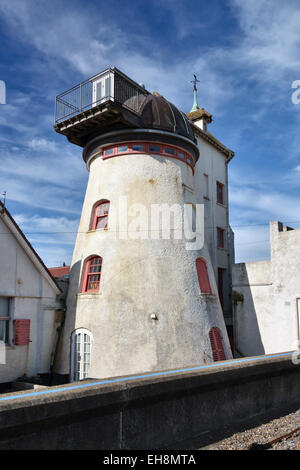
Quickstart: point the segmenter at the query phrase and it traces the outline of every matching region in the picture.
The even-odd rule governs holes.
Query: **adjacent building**
[[[60,299],[61,291],[58,285],[15,221],[1,202],[0,204],[0,258],[1,262],[0,277],[0,383],[8,383],[20,378],[31,377],[38,375],[49,377],[52,371],[57,341],[57,330],[62,322],[63,314]]]
[[[234,152],[224,145],[213,135],[208,131],[208,127],[212,120],[212,115],[202,108],[191,112],[187,115],[193,126],[193,130],[195,135],[200,153],[200,157],[195,167],[194,187],[197,203],[204,204],[205,224],[205,237],[209,250],[215,277],[218,287],[218,292],[224,315],[225,321],[230,339],[232,339],[233,332],[232,309],[232,279],[231,268],[234,261],[234,244],[233,233],[229,224],[228,172],[228,165],[234,156]]]
[[[233,264],[233,295],[235,334],[235,348],[238,354],[245,356],[251,356],[290,351],[299,349],[300,325],[300,231],[284,225],[280,222],[270,222],[270,249],[271,255],[270,260],[244,263]]]

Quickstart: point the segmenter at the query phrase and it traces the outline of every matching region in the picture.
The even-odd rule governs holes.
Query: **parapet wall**
[[[287,407],[292,410],[298,408],[300,401],[300,365],[293,365],[291,353],[285,353],[261,357],[238,359],[176,371],[145,374],[138,377],[133,376],[78,383],[46,389],[42,391],[0,395],[0,449],[152,449],[171,448],[176,445],[183,449],[186,444],[179,444],[197,438],[197,447],[203,446],[208,434],[219,433],[223,428],[227,433],[236,426],[247,426],[255,416],[262,420],[268,415],[278,416]]]

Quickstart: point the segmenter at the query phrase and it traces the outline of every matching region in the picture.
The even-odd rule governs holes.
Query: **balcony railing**
[[[62,122],[94,107],[110,101],[118,103],[136,113],[138,112],[142,97],[150,93],[121,72],[115,68],[110,68],[75,86],[69,90],[57,96],[55,103],[55,124]]]

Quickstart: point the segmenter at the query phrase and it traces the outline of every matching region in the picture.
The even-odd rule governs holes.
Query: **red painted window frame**
[[[197,258],[196,261],[196,267],[199,285],[201,294],[212,294],[211,286],[208,273],[206,261],[202,258]]]
[[[147,154],[162,155],[169,158],[173,158],[186,163],[192,170],[194,175],[194,168],[195,164],[193,156],[185,150],[175,146],[164,143],[158,142],[153,142],[135,141],[133,142],[124,142],[116,144],[103,147],[102,152],[102,159],[105,160],[110,158],[124,155],[137,154]],[[134,151],[132,147],[135,145],[144,145],[144,151],[135,150]],[[150,146],[154,145],[160,146],[160,152],[156,152],[152,150],[150,150]],[[127,146],[129,150],[122,152],[118,152],[118,148],[123,146]],[[166,147],[174,150],[174,154],[167,153],[165,150]],[[109,155],[105,155],[106,150],[110,150],[111,149],[114,151]],[[184,154],[184,160],[178,156],[178,152]]]
[[[224,184],[223,184],[218,181],[216,182],[217,194],[217,203],[224,205]],[[221,198],[220,195],[220,189],[221,191]]]
[[[101,275],[102,274],[103,258],[100,256],[92,256],[86,260],[84,268],[84,272],[82,286],[81,292],[85,293],[98,292],[100,291]],[[93,289],[88,289],[89,281],[89,277],[95,275],[99,275],[99,280],[97,281],[98,285]],[[92,261],[96,259],[102,260],[100,262],[100,268],[98,271],[94,272],[89,272],[92,262]]]
[[[224,350],[222,338],[220,330],[216,327],[212,327],[209,332],[209,336],[213,357],[214,362],[227,360],[226,359],[225,352]]]
[[[225,230],[219,227],[217,227],[217,248],[225,249]],[[221,235],[222,233],[222,237],[221,239]]]
[[[94,205],[92,213],[92,221],[90,230],[98,230],[103,229],[101,230],[106,230],[108,227],[109,214],[110,202],[109,200],[101,200]],[[108,210],[107,215],[99,216],[98,216],[97,212],[100,206],[105,204],[108,204]],[[99,218],[107,217],[107,223],[105,227],[97,228]]]

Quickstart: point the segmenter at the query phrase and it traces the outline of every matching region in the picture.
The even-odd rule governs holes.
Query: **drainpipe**
[[[53,374],[55,369],[58,353],[59,348],[62,336],[64,324],[65,324],[65,309],[60,309],[56,311],[61,311],[62,313],[62,319],[60,324],[57,328],[56,331],[57,333],[56,338],[56,342],[54,350],[52,356],[52,358],[50,366],[49,376],[48,385],[52,385],[53,379]]]

